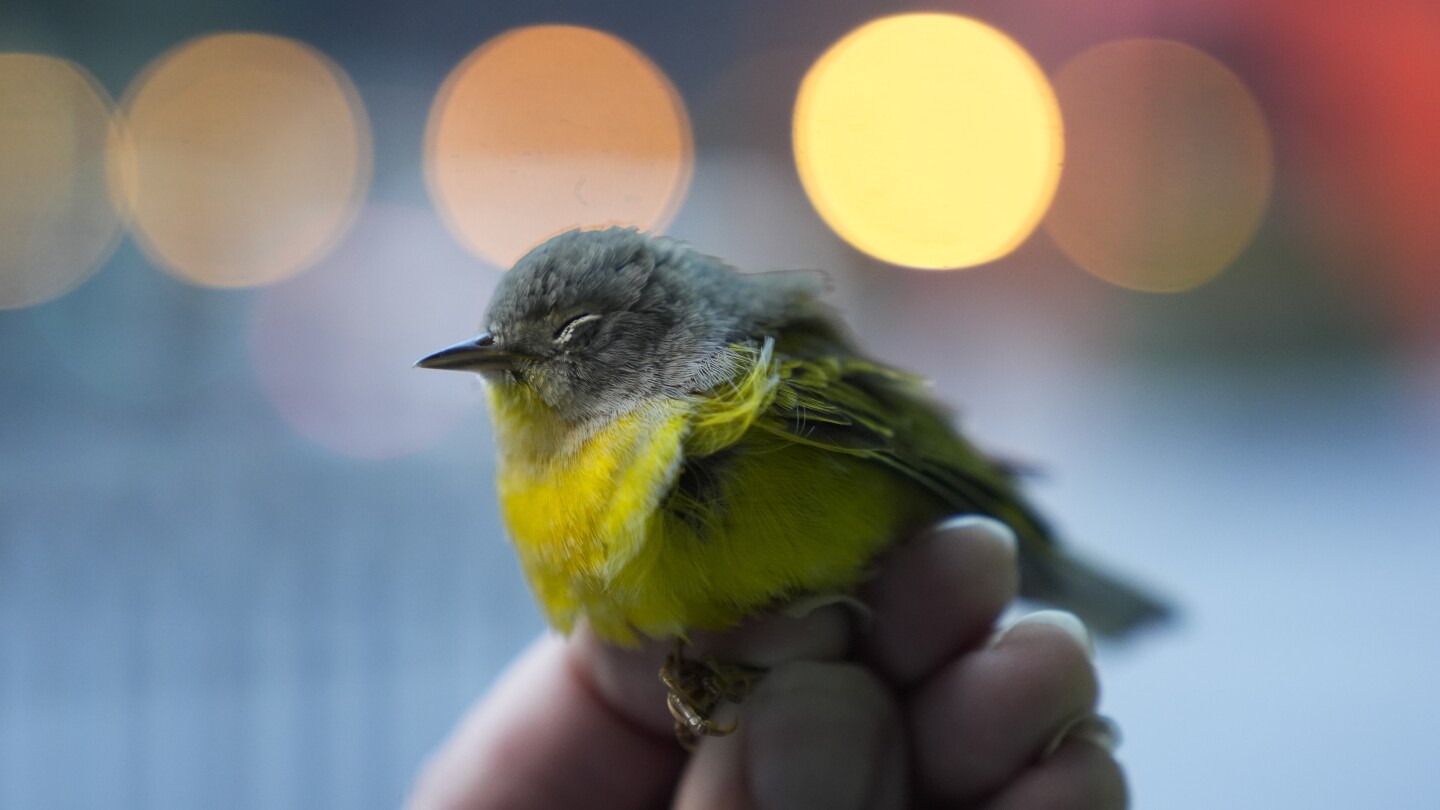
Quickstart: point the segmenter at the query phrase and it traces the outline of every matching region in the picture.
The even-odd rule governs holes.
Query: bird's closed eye
[[[554,342],[558,344],[563,344],[570,340],[576,332],[576,329],[582,325],[599,319],[601,316],[597,314],[586,313],[574,317],[569,320],[555,333]]]

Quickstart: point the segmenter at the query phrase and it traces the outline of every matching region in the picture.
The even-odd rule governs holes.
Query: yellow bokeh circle
[[[467,249],[494,264],[506,268],[535,243],[569,228],[621,224],[654,229],[667,225],[683,199],[693,171],[693,139],[684,103],[665,74],[633,46],[607,33],[578,26],[546,25],[511,30],[485,43],[452,71],[433,103],[426,136],[425,169],[430,192],[448,228]]]
[[[112,187],[131,217],[133,234],[152,261],[188,281],[214,287],[245,287],[275,282],[305,269],[327,253],[352,222],[369,183],[372,157],[368,117],[350,80],[335,64],[310,46],[284,37],[250,33],[230,33],[200,37],[163,54],[131,86],[124,105],[124,123],[112,139]]]
[[[1056,73],[1055,86],[1067,124],[1068,150],[1065,174],[1044,225],[1070,259],[1098,277],[1127,288],[1165,293],[1191,289],[1215,277],[1236,258],[1257,231],[1272,191],[1274,164],[1271,136],[1260,107],[1241,79],[1215,58],[1189,45],[1169,40],[1133,39],[1105,43],[1079,55]]]
[[[0,309],[25,307],[51,300],[79,286],[99,268],[118,242],[120,219],[107,196],[105,178],[105,147],[113,110],[108,96],[84,70],[71,62],[37,54],[0,53]]]
[[[824,220],[845,240],[870,255],[894,264],[933,269],[972,266],[1000,258],[1018,246],[1035,228],[1054,193],[1063,155],[1062,127],[1057,102],[1041,69],[1017,43],[996,29],[968,18],[945,14],[908,14],[879,19],[854,31],[832,46],[811,68],[802,83],[795,106],[793,135],[796,164],[807,194]]]

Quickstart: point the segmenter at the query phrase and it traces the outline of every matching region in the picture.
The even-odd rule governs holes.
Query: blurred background
[[[0,808],[396,807],[420,762],[541,625],[495,515],[489,428],[477,380],[410,369],[421,354],[473,334],[498,275],[525,248],[569,226],[624,222],[680,236],[749,270],[822,267],[834,278],[834,298],[874,354],[929,375],[981,444],[1044,469],[1031,490],[1075,545],[1175,598],[1184,615],[1177,625],[1101,652],[1105,711],[1120,720],[1136,807],[1435,807],[1440,644],[1433,599],[1440,573],[1440,8],[1428,1],[1186,0],[708,3],[544,1],[530,3],[12,0],[0,16]]]

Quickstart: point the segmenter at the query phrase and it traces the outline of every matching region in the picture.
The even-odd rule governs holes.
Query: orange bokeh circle
[[[607,33],[577,26],[545,25],[511,30],[485,43],[451,72],[433,103],[426,136],[425,169],[430,192],[449,230],[468,250],[505,268],[534,244],[569,228],[623,224],[657,230],[669,222],[683,200],[693,169],[693,140],[685,105],[664,73],[633,46]]]

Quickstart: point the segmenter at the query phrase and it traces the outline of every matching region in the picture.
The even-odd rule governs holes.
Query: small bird
[[[422,358],[419,367],[477,372],[484,378],[498,446],[497,486],[503,518],[533,590],[553,627],[567,633],[581,617],[606,641],[633,646],[643,637],[684,641],[691,629],[724,630],[753,613],[813,594],[847,594],[864,580],[875,557],[892,542],[956,513],[983,513],[1009,524],[1019,538],[1022,594],[1073,610],[1100,634],[1117,634],[1167,614],[1162,602],[1067,555],[1018,491],[1013,470],[984,456],[954,430],[949,413],[929,397],[920,378],[865,357],[820,295],[824,279],[808,272],[742,273],[680,241],[627,229],[569,230],[530,250],[504,277],[488,310],[482,335]],[[663,673],[682,742],[727,731],[709,720],[718,702],[743,697],[747,675],[719,662],[689,662],[676,650]]]

